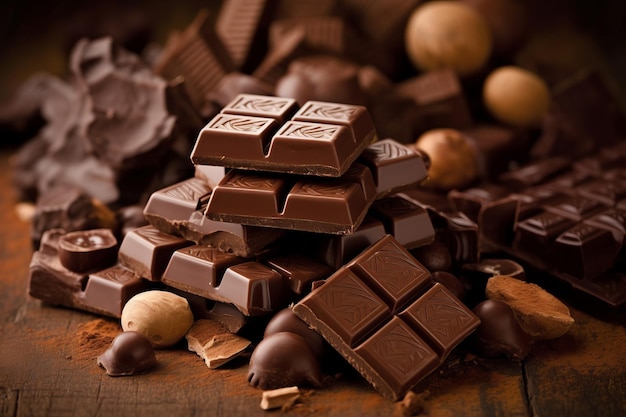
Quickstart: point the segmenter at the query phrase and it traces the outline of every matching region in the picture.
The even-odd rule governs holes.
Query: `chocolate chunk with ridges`
[[[110,347],[103,354],[98,357],[97,362],[99,366],[103,367],[109,376],[127,376],[146,371],[152,368],[158,363],[155,354],[152,344],[148,338],[139,332],[128,331],[121,333],[114,338]]]
[[[93,229],[89,230],[70,232],[59,237],[58,248],[59,258],[63,266],[74,272],[84,273],[90,271],[100,270],[109,266],[116,262],[118,245],[117,240],[110,229]]]
[[[295,28],[301,28],[304,33],[304,42],[313,50],[324,52],[339,54],[348,52],[350,46],[349,41],[354,37],[350,34],[351,29],[345,20],[336,16],[317,16],[315,17],[305,17],[274,20],[269,27],[269,42],[270,48],[279,43],[284,35]]]
[[[285,279],[280,273],[259,262],[240,258],[233,255],[224,253],[215,248],[199,245],[195,245],[175,251],[172,255],[166,270],[163,274],[162,281],[168,285],[210,299],[235,305],[243,314],[251,316],[268,314],[285,306],[291,295]]]
[[[227,0],[222,2],[218,16],[215,25],[215,31],[221,39],[233,62],[235,69],[245,70],[258,60],[252,54],[257,50],[262,50],[263,46],[259,41],[264,38],[261,34],[261,28],[265,23],[266,17],[271,9],[268,5],[268,0]]]
[[[119,318],[124,304],[134,295],[150,288],[152,284],[146,280],[142,279],[131,271],[119,265],[115,265],[109,268],[89,274],[76,273],[69,270],[62,265],[58,256],[58,239],[65,233],[59,229],[52,229],[45,232],[42,238],[40,249],[33,253],[29,269],[29,286],[28,291],[31,296],[51,305],[57,305],[86,311],[97,314]]]
[[[287,121],[297,107],[293,99],[250,95],[240,95],[207,124],[199,134],[190,158],[194,164],[225,166],[234,168],[338,177],[343,174],[374,137],[375,129],[366,109],[360,106],[350,106],[332,103],[310,102],[297,112],[292,119]]]
[[[235,170],[230,171],[224,179],[214,190],[207,209],[207,217],[214,220],[253,225],[338,234],[353,232],[364,218],[375,194],[375,187],[370,170],[359,164],[354,164],[350,171],[340,178],[325,178],[305,177],[298,180],[270,173],[252,173]]]
[[[193,212],[201,208],[203,204],[207,202],[211,192],[211,188],[203,179],[194,177],[177,183],[152,193],[144,208],[144,215],[149,223],[164,233],[171,234],[180,235],[178,224],[189,219]]]
[[[155,65],[154,72],[168,80],[172,80],[181,75],[184,77],[186,90],[198,110],[203,109],[207,96],[213,89],[224,75],[234,70],[234,65],[220,38],[215,32],[206,11],[200,11],[190,26],[182,32],[171,34],[166,43]]]
[[[163,273],[173,252],[178,249],[191,245],[194,243],[177,236],[167,234],[162,232],[150,225],[133,230],[127,234],[121,243],[118,255],[120,263],[140,276],[151,281],[160,281]]]
[[[294,313],[318,332],[368,380],[382,395],[391,400],[398,400],[421,379],[438,367],[452,349],[478,326],[479,320],[441,284],[432,282],[429,271],[416,261],[392,236],[388,235],[361,253],[293,307]]]
[[[483,207],[479,216],[479,223],[484,230],[481,236],[484,245],[498,251],[503,251],[576,289],[581,293],[611,306],[620,306],[626,303],[626,279],[623,272],[624,238],[623,205],[623,177],[620,172],[624,159],[624,144],[602,148],[593,154],[574,160],[556,157],[542,161],[545,165],[533,165],[510,171],[509,178],[515,178],[520,189]],[[495,233],[494,215],[498,215],[497,226],[506,231],[506,236]]]

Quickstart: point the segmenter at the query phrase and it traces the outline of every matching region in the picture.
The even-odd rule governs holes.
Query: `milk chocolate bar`
[[[213,191],[206,213],[208,218],[220,221],[295,230],[336,234],[349,234],[357,229],[375,198],[379,198],[421,182],[427,176],[427,166],[423,155],[389,138],[368,146],[361,156],[343,176],[336,178],[293,177],[261,172],[254,173],[240,170],[232,170]]]
[[[193,164],[218,165],[234,168],[311,175],[339,177],[346,171],[375,136],[375,128],[365,107],[321,102],[308,102],[294,115],[297,105],[293,99],[251,95],[241,95],[228,105],[201,130],[191,154]]]
[[[293,293],[302,293],[310,288],[311,282],[325,278],[331,273],[329,268],[303,256],[281,255],[267,258],[264,262],[243,258],[222,252],[218,249],[202,245],[194,245],[174,251],[162,278],[162,282],[172,287],[212,300],[232,304],[246,316],[264,315],[278,310],[286,305],[293,297]]]
[[[624,265],[626,226],[626,171],[623,167],[626,162],[626,147],[623,143],[602,150],[587,157],[573,161],[556,157],[507,173],[506,177],[508,181],[514,180],[518,191],[483,202],[479,211],[479,223],[481,227],[481,241],[489,248],[506,251],[511,255],[609,305],[620,306],[626,304],[626,277]]]
[[[456,345],[466,338],[479,324],[478,318],[441,284],[432,281],[430,272],[414,258],[391,235],[386,235],[328,278],[325,282],[296,304],[293,308],[294,313],[317,331],[385,397],[391,400],[398,400],[419,381],[438,367]]]
[[[133,296],[141,292],[153,288],[153,284],[126,268],[118,264],[105,269],[87,274],[70,271],[61,264],[58,254],[58,239],[66,233],[60,229],[51,229],[43,233],[40,249],[33,253],[29,269],[29,286],[28,291],[31,296],[52,305],[58,305],[82,310],[98,314],[119,318],[124,305]]]

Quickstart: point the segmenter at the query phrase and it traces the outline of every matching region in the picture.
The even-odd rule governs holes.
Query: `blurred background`
[[[62,76],[66,73],[69,52],[75,41],[84,36],[93,37],[111,35],[123,43],[127,48],[138,52],[148,44],[163,45],[169,31],[185,28],[189,24],[199,9],[206,8],[215,16],[221,4],[219,0],[188,0],[175,2],[159,0],[115,0],[104,2],[88,2],[76,0],[41,1],[37,0],[3,0],[0,4],[0,101],[6,100],[18,86],[36,72],[43,71]],[[553,39],[542,38],[546,60],[557,54],[563,59],[596,59],[595,55],[601,56],[613,78],[620,97],[624,101],[626,86],[626,0],[518,0],[527,6],[530,12],[530,26],[535,33],[548,30],[552,32]]]

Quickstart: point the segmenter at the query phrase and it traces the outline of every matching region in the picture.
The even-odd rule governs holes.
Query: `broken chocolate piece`
[[[251,342],[242,337],[228,331],[219,322],[205,319],[196,320],[185,336],[187,341],[189,350],[198,354],[205,362],[210,369],[215,369],[227,363],[244,352]]]

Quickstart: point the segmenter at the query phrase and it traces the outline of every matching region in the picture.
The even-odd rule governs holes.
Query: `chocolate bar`
[[[432,281],[430,272],[416,260],[390,235],[386,235],[328,278],[325,282],[296,304],[293,308],[294,313],[317,331],[385,397],[391,400],[398,400],[419,381],[438,367],[456,345],[466,338],[479,324],[478,318],[442,285]]]
[[[481,204],[478,219],[481,229],[481,242],[490,250],[503,250],[515,258],[551,275],[590,296],[612,306],[619,306],[626,303],[626,277],[623,260],[625,252],[626,219],[626,181],[623,167],[626,162],[626,146],[622,143],[602,150],[589,156],[573,161],[566,158],[555,157],[508,172],[503,177],[507,182],[515,184],[517,191],[503,196],[494,196]]]
[[[212,300],[232,304],[246,316],[265,315],[284,307],[293,296],[291,289],[296,293],[308,292],[311,282],[325,278],[331,273],[329,268],[303,256],[281,255],[268,258],[263,262],[242,258],[222,252],[218,249],[202,245],[195,245],[177,250],[173,253],[162,278],[162,282],[172,287]]]
[[[240,95],[228,105],[201,130],[191,154],[193,164],[218,165],[233,168],[337,177],[343,174],[375,136],[375,129],[365,107],[319,102],[308,102],[294,115],[297,105],[293,99],[251,95]]]
[[[58,254],[58,240],[66,233],[60,229],[48,229],[43,235],[39,250],[34,252],[29,269],[29,295],[52,305],[58,305],[82,310],[98,314],[119,318],[126,302],[133,296],[141,292],[153,288],[153,284],[146,280],[142,279],[132,271],[118,264],[105,269],[87,274],[74,272],[66,268],[61,264]]]
[[[231,170],[213,192],[206,211],[207,218],[219,221],[330,234],[349,234],[357,229],[375,198],[379,198],[417,184],[427,176],[427,166],[422,154],[390,139],[386,139],[369,145],[349,171],[339,178],[292,177],[269,173]]]

